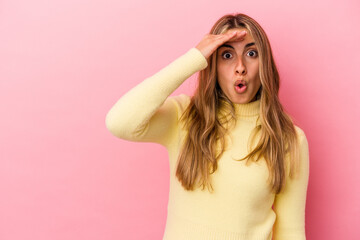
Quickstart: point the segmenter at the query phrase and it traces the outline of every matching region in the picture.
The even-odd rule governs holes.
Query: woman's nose
[[[246,68],[244,63],[242,59],[239,58],[238,62],[237,60],[236,68],[236,72],[241,74],[245,74],[246,72]]]

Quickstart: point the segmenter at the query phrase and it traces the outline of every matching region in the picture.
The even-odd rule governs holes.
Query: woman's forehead
[[[219,47],[219,48],[223,46],[232,48],[236,48],[243,49],[252,46],[256,47],[256,44],[253,38],[251,37],[247,37],[242,40],[238,41],[240,40],[234,41],[226,42]]]

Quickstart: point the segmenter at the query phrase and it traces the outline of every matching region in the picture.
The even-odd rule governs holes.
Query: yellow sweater
[[[185,133],[181,128],[178,119],[189,103],[190,97],[186,95],[170,96],[185,80],[195,73],[207,67],[208,62],[197,48],[192,48],[159,71],[136,86],[119,99],[106,115],[106,127],[115,136],[129,141],[154,142],[165,146],[169,154],[170,176],[170,187],[167,220],[163,240],[301,240],[305,240],[305,209],[309,172],[309,164],[308,143],[304,132],[296,125],[300,144],[301,156],[301,173],[300,178],[293,180],[288,178],[284,192],[276,195],[272,193],[267,182],[268,170],[264,159],[246,166],[244,161],[234,161],[248,154],[247,144],[251,130],[253,129],[259,116],[260,100],[245,104],[235,104],[238,120],[236,126],[231,129],[229,146],[220,159],[217,171],[210,176],[214,192],[199,188],[194,191],[186,191],[175,176],[177,158]]]

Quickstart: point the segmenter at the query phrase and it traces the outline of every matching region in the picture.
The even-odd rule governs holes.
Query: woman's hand
[[[226,42],[233,41],[238,41],[245,37],[246,33],[246,31],[242,31],[236,30],[237,31],[233,31],[222,34],[217,35],[211,34],[206,34],[204,37],[196,47],[197,49],[201,51],[201,52],[207,60],[212,55],[214,51],[224,43]]]

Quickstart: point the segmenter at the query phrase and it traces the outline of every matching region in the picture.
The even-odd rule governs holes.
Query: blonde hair
[[[298,143],[295,126],[290,116],[285,113],[278,97],[279,87],[279,75],[273,58],[270,44],[265,32],[255,20],[244,14],[226,14],[218,20],[210,30],[210,34],[221,34],[232,28],[246,28],[253,38],[257,47],[259,56],[259,74],[261,85],[256,97],[260,100],[260,123],[253,129],[249,143],[253,144],[256,135],[260,134],[258,144],[249,154],[240,160],[248,159],[246,165],[250,160],[258,161],[261,157],[265,158],[269,171],[269,180],[273,192],[278,193],[283,189],[287,172],[287,166],[286,159],[289,158],[289,176],[293,177],[298,167]],[[209,59],[208,66],[199,72],[197,88],[181,118],[184,128],[188,131],[180,152],[176,172],[176,176],[186,190],[194,190],[194,186],[198,181],[204,190],[205,185],[213,189],[209,176],[217,170],[217,161],[223,153],[226,147],[225,135],[227,134],[227,128],[221,118],[220,110],[224,107],[230,110],[232,120],[236,121],[233,104],[222,91],[217,81],[216,62],[216,50]]]

